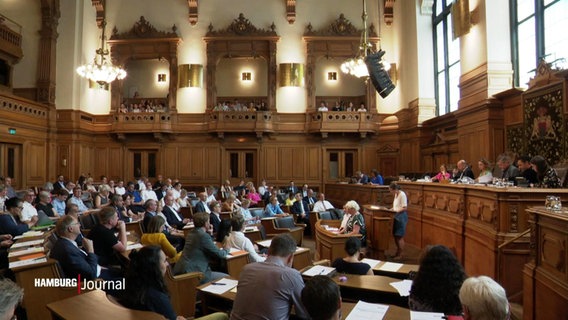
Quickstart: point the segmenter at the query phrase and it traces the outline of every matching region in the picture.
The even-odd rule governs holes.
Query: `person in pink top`
[[[432,181],[435,181],[439,182],[444,180],[448,180],[451,178],[451,174],[448,172],[445,164],[441,164],[443,165],[440,165],[440,171],[436,176],[432,178]]]
[[[256,205],[261,199],[260,195],[257,192],[254,186],[253,186],[249,188],[249,193],[245,196],[252,202],[250,203]]]

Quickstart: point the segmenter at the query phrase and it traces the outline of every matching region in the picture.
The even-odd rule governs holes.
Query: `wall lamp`
[[[297,63],[283,63],[279,65],[280,76],[279,79],[279,85],[282,87],[290,86],[297,87],[304,87],[304,65]]]
[[[178,88],[195,87],[202,87],[203,77],[203,65],[197,64],[183,64],[178,66]]]

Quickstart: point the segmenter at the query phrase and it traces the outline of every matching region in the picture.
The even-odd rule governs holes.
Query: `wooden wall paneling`
[[[47,172],[46,151],[46,146],[44,142],[29,141],[24,144],[23,159],[24,163],[23,172],[23,178],[24,182],[22,187],[27,187],[42,186],[46,181]]]
[[[205,176],[205,164],[204,160],[205,151],[203,147],[199,147],[195,146],[194,148],[190,148],[191,152],[189,153],[188,160],[187,164],[189,168],[191,176],[191,182],[194,182],[196,180],[204,180]]]
[[[378,166],[377,156],[376,149],[375,145],[369,141],[370,142],[365,142],[361,150],[362,150],[360,170],[364,172],[365,174],[369,175],[372,169],[376,169]]]
[[[108,162],[106,174],[109,180],[111,179],[115,180],[116,184],[119,180],[125,179],[124,175],[125,173],[125,169],[124,152],[122,147],[118,146],[119,147],[112,147],[108,148],[107,153],[108,156],[107,161]]]
[[[204,179],[212,182],[213,183],[219,183],[224,180],[220,175],[221,167],[222,163],[220,153],[220,148],[215,146],[216,147],[208,147],[204,149]],[[258,152],[257,155],[257,166],[256,170],[258,173]]]
[[[92,175],[94,167],[93,165],[94,153],[94,147],[90,145],[86,145],[80,144],[77,149],[79,152],[79,159],[80,159],[78,163],[79,173],[77,176],[77,178],[82,174],[90,174]]]
[[[164,179],[169,178],[174,178],[176,177],[182,180],[189,179],[191,176],[188,163],[189,159],[189,154],[192,150],[192,148],[182,148],[183,153],[178,153],[178,149],[175,145],[173,146],[169,146],[162,148],[161,165],[162,170],[158,170],[158,174],[163,174]],[[181,170],[189,170],[183,173],[182,174]]]
[[[100,176],[104,175],[108,177],[108,169],[110,165],[114,164],[120,165],[120,162],[113,162],[109,161],[109,152],[108,148],[104,147],[95,147],[94,158],[94,166],[92,176],[95,181],[100,181]]]
[[[261,159],[261,165],[262,169],[261,169],[264,173],[264,177],[269,185],[275,183],[273,182],[279,178],[279,162],[280,164],[278,153],[278,148],[275,146],[267,146],[262,148],[263,152],[263,156]]]
[[[306,154],[305,169],[305,179],[311,182],[316,182],[321,183],[323,177],[321,176],[322,170],[322,161],[323,161],[322,157],[321,148],[315,146],[309,145],[311,146],[306,146],[305,150]]]
[[[285,181],[295,180],[304,177],[298,176],[298,172],[303,169],[303,157],[298,158],[299,152],[297,147],[283,147],[285,146],[279,148],[278,153],[279,154],[277,163],[279,168],[278,173],[278,180]],[[302,169],[295,168],[298,166],[302,166]]]
[[[422,225],[423,203],[423,186],[416,184],[404,184],[403,189],[407,196],[408,206],[407,208],[408,218],[407,232],[405,236],[405,241],[420,248],[423,247],[422,234]]]
[[[64,175],[67,181],[69,178],[71,173],[70,160],[70,145],[68,144],[59,143],[57,146],[57,168],[56,175]],[[55,181],[56,177],[50,177],[49,181]]]
[[[379,159],[379,164],[378,168],[377,168],[379,172],[384,177],[382,178],[387,177],[398,176],[399,169],[398,168],[398,161],[397,157],[393,156],[389,157],[381,156]]]

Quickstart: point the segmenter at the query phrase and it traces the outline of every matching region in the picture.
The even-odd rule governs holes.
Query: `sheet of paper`
[[[46,262],[47,260],[48,259],[44,257],[42,258],[34,259],[17,261],[9,263],[9,267],[10,269],[23,266],[36,264]]]
[[[42,247],[30,247],[32,248],[23,249],[25,250],[11,251],[9,252],[8,257],[15,257],[33,253],[44,252],[44,248]]]
[[[142,248],[144,246],[140,243],[133,243],[135,244],[130,244],[127,246],[127,250],[133,250]]]
[[[382,261],[374,259],[365,258],[361,260],[361,262],[366,263],[371,266],[371,269],[374,269],[376,265],[380,263]]]
[[[29,231],[27,232],[26,232],[13,238],[15,240],[17,240],[23,238],[32,237],[41,236],[45,233],[41,231]]]
[[[312,267],[304,272],[303,271],[303,275],[307,276],[326,275],[327,275],[335,271],[335,268],[323,266],[314,266]]]
[[[399,269],[404,265],[399,263],[385,262],[379,269],[379,270],[386,271],[395,272],[399,270]]]
[[[388,310],[389,306],[388,305],[376,304],[359,301],[347,317],[346,320],[382,320]]]
[[[39,239],[39,240],[28,241],[24,241],[24,242],[19,241],[15,243],[11,246],[11,249],[20,248],[22,247],[35,246],[43,244],[44,240],[43,239]]]
[[[410,311],[410,319],[413,320],[436,320],[445,319],[445,317],[443,313],[426,312]]]
[[[189,223],[187,224],[182,228],[185,229],[189,229],[194,228],[194,224],[193,223]]]
[[[264,247],[270,247],[271,241],[271,239],[269,239],[267,240],[259,241],[256,243]]]
[[[202,289],[200,290],[216,294],[222,294],[234,288],[238,285],[238,281],[224,278],[217,281]]]
[[[412,280],[405,280],[398,282],[393,282],[389,284],[396,289],[402,297],[403,296],[409,296],[411,287],[412,285]]]
[[[251,227],[247,227],[245,228],[245,232],[259,231],[257,227],[258,226],[253,226]]]

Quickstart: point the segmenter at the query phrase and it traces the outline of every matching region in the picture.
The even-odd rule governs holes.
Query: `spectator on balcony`
[[[333,106],[332,111],[342,111],[342,108],[339,102],[337,101],[336,100],[334,107]]]
[[[348,107],[347,105],[346,111],[351,111],[349,112],[355,111],[355,108],[353,102],[349,102]]]
[[[361,103],[359,109],[356,111],[361,112],[367,112],[367,110],[364,103]]]
[[[325,101],[321,101],[320,106],[318,109],[319,112],[327,112],[328,110],[327,103]]]

